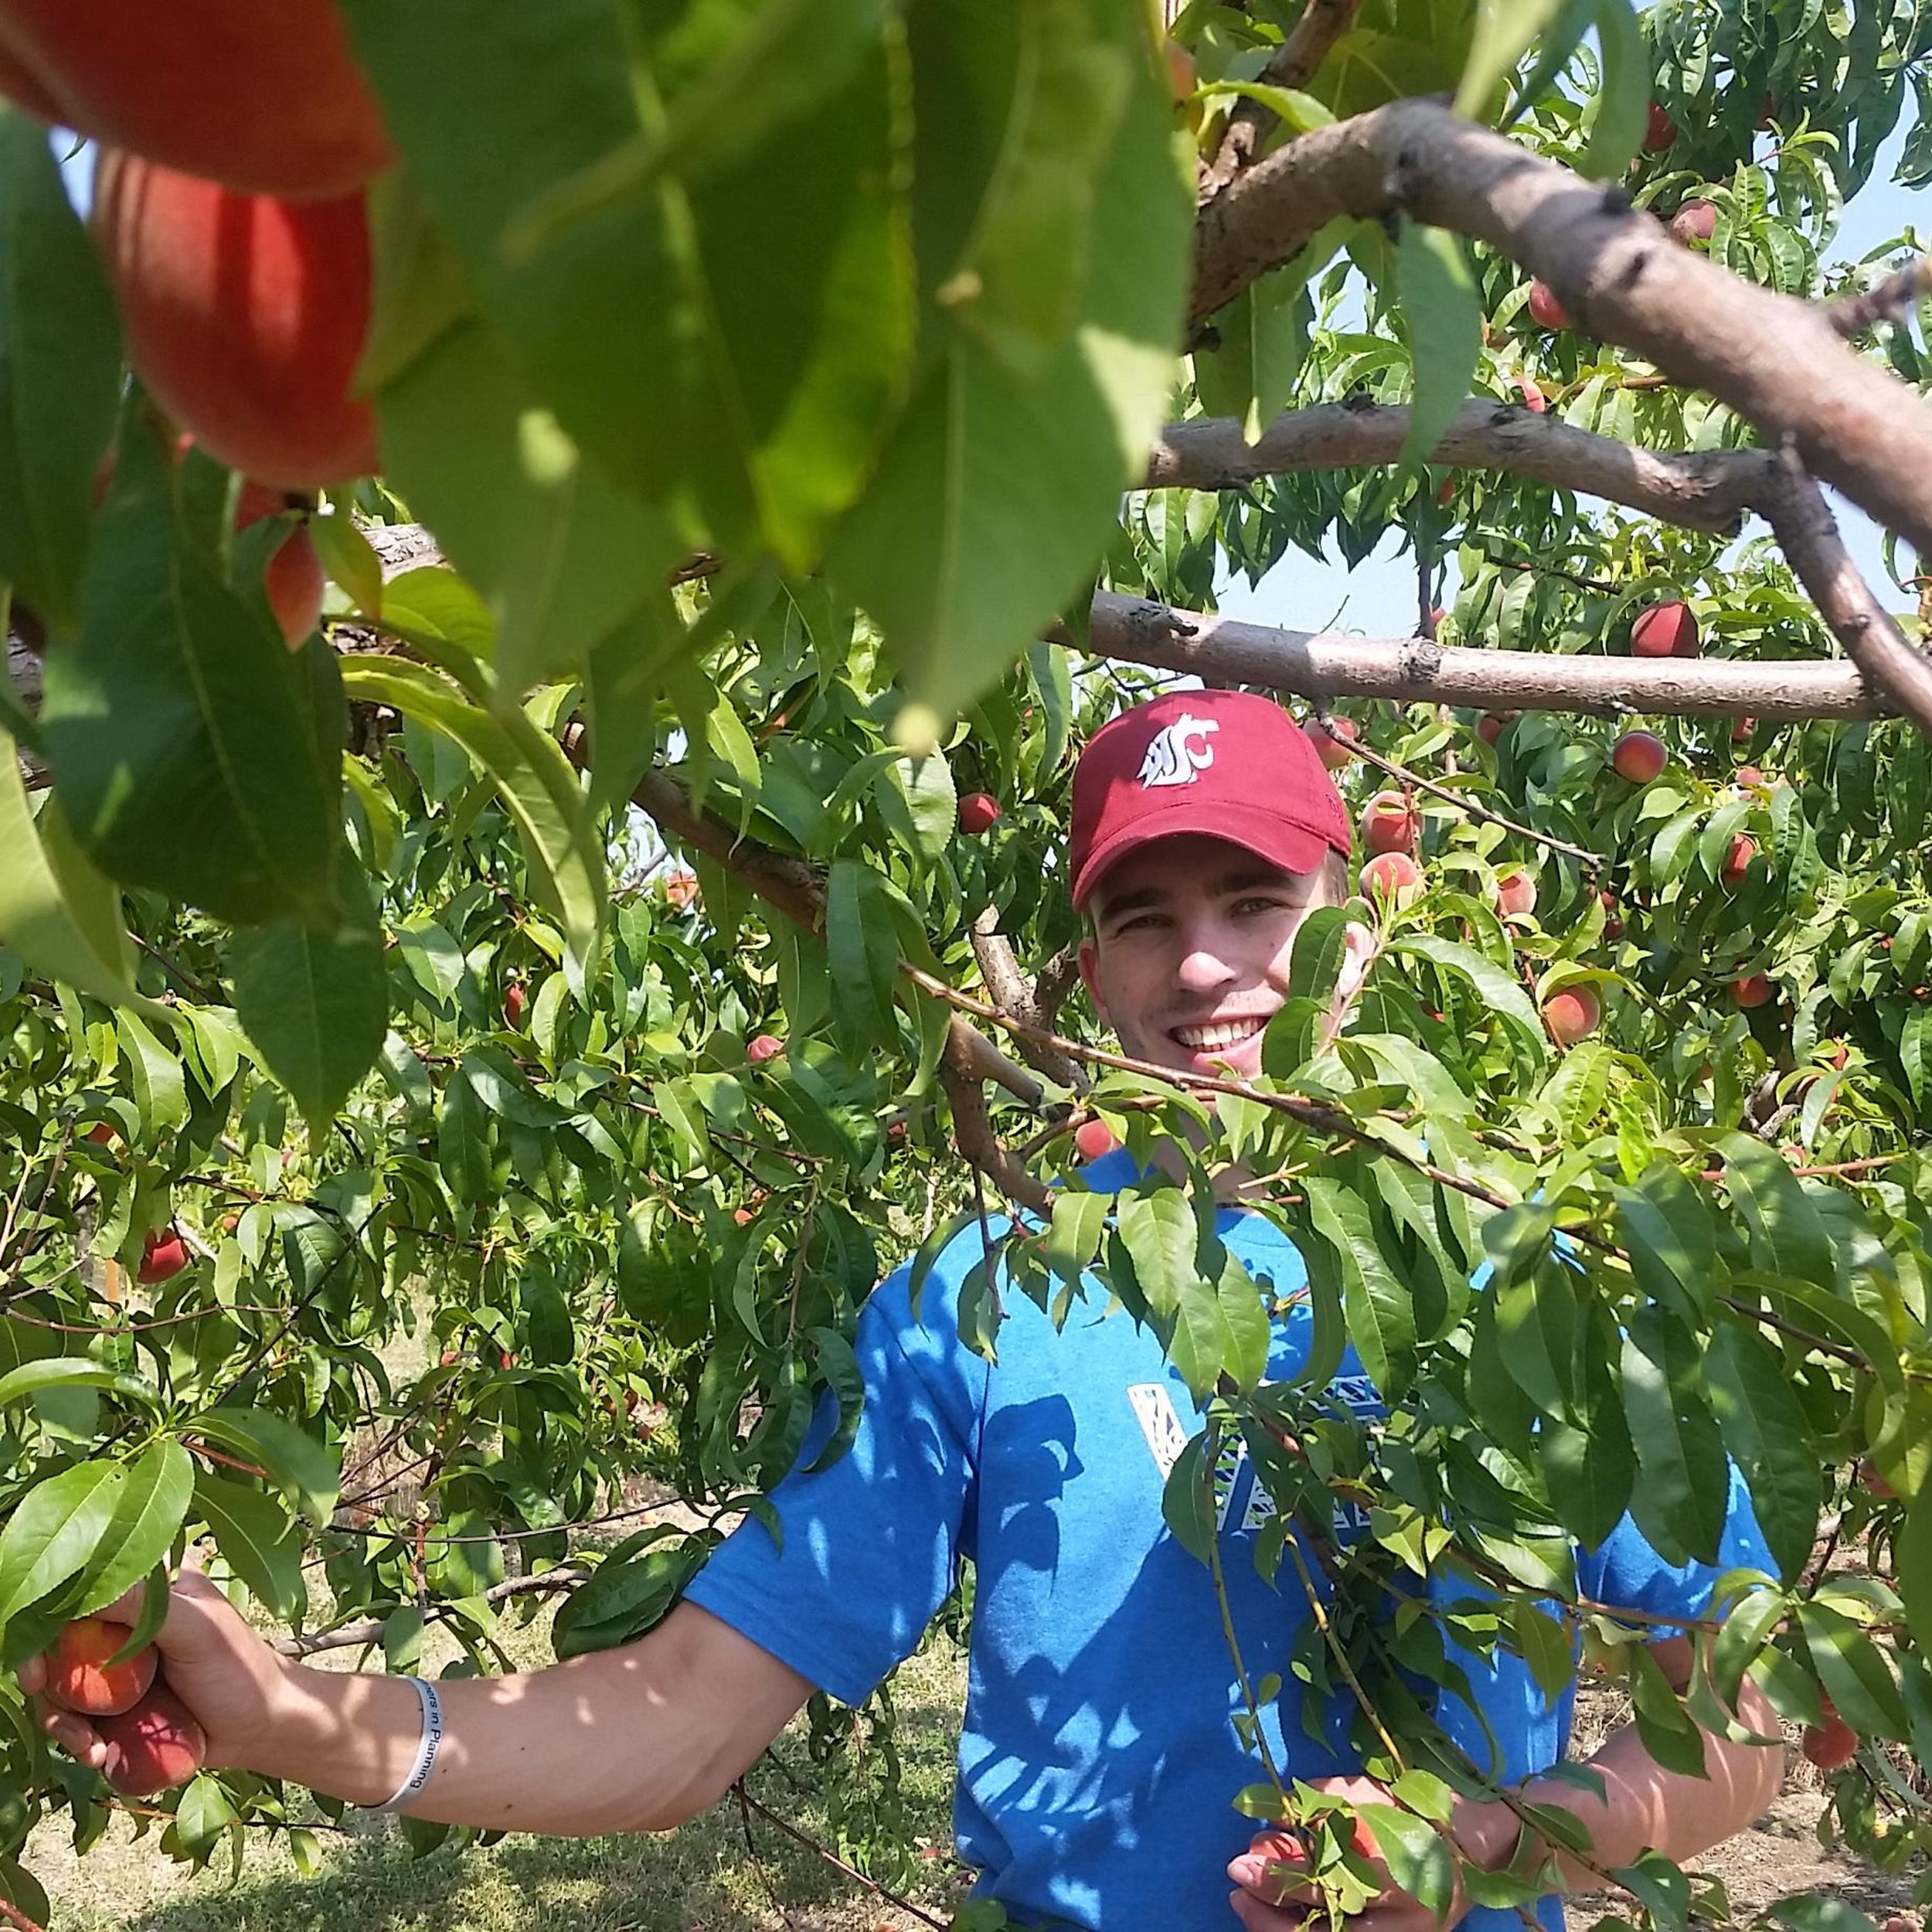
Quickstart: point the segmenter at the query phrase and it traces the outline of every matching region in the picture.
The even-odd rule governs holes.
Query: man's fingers
[[[15,1672],[16,1680],[22,1691],[29,1696],[37,1696],[44,1688],[46,1675],[46,1669],[43,1655],[36,1654],[22,1664]]]
[[[1298,1932],[1304,1922],[1298,1909],[1269,1905],[1246,1889],[1236,1889],[1230,1894],[1230,1906],[1247,1932]]]
[[[41,1720],[43,1730],[59,1746],[78,1760],[98,1769],[105,1758],[105,1748],[93,1726],[79,1716],[53,1706],[43,1710]]]
[[[1284,1860],[1261,1852],[1251,1851],[1236,1857],[1226,1868],[1228,1877],[1258,1899],[1268,1904],[1279,1904],[1291,1900],[1305,1903],[1314,1897],[1313,1888],[1302,1878],[1299,1860]]]

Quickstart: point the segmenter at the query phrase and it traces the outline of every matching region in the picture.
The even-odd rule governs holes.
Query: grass
[[[392,1821],[354,1815],[349,1832],[323,1835],[321,1869],[304,1877],[277,1838],[252,1832],[242,1874],[230,1883],[226,1855],[199,1875],[175,1864],[161,1850],[157,1828],[137,1837],[132,1821],[121,1821],[84,1859],[73,1854],[63,1815],[37,1832],[22,1860],[48,1889],[56,1932],[761,1932],[784,1927],[899,1929],[918,1923],[756,1818],[750,1851],[736,1803],[730,1799],[675,1833],[572,1841],[518,1835],[414,1858]],[[919,1902],[943,1915],[961,1883],[950,1859],[954,1757],[964,1691],[964,1658],[937,1634],[901,1673],[896,1686],[906,1809],[916,1841],[935,1850]],[[754,1796],[822,1843],[828,1837],[799,1720],[747,1781]],[[521,1665],[536,1668],[549,1656],[543,1619],[507,1638]]]

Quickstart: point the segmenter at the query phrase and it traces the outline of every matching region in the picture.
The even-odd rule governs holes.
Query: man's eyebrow
[[[1166,896],[1160,888],[1151,886],[1112,894],[1103,889],[1096,895],[1095,914],[1100,920],[1109,920],[1126,911],[1137,910],[1161,903]]]

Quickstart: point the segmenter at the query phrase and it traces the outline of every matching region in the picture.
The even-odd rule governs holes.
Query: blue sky
[[[1413,557],[1398,553],[1399,538],[1391,535],[1376,556],[1351,570],[1339,561],[1320,563],[1292,551],[1253,590],[1240,577],[1223,590],[1221,611],[1230,617],[1297,630],[1315,631],[1327,627],[1371,636],[1409,635],[1415,628],[1416,594]],[[1849,204],[1829,258],[1853,262],[1932,216],[1925,192],[1903,190],[1890,181],[1891,171],[1904,138],[1901,131],[1883,154],[1870,185]],[[1886,607],[1901,611],[1912,609],[1913,600],[1893,587],[1883,566],[1880,530],[1862,513],[1831,493],[1849,548]]]

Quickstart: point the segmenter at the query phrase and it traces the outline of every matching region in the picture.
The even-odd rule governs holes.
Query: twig
[[[912,1914],[938,1932],[947,1932],[947,1922],[864,1874],[748,1793],[741,1778],[732,1787],[740,1795],[741,1803],[810,1852],[869,1891],[900,1910]]]
[[[1264,84],[1288,90],[1303,89],[1352,21],[1361,0],[1308,0],[1286,39],[1260,76]],[[1278,118],[1272,108],[1245,97],[1235,105],[1213,165],[1203,170],[1197,187],[1197,199],[1203,203],[1216,195],[1250,162]]]
[[[1464,794],[1444,786],[1383,756],[1357,740],[1342,739],[1329,730],[1326,704],[1318,703],[1312,716],[1325,734],[1372,766],[1413,787],[1441,798],[1454,804],[1472,818],[1491,823],[1549,849],[1577,859],[1594,875],[1610,863],[1607,859],[1553,835],[1527,825],[1475,802]]]
[[[330,1650],[382,1643],[386,1627],[383,1620],[369,1619],[304,1637],[287,1637],[274,1639],[274,1646],[281,1655],[301,1658]],[[577,1586],[593,1573],[588,1567],[563,1566],[534,1576],[508,1580],[479,1594],[486,1604],[500,1601],[519,1594],[545,1594]],[[430,1604],[423,1612],[427,1620],[440,1621],[460,1607],[457,1604]]]
[[[1850,341],[1882,320],[1903,321],[1917,302],[1932,294],[1932,257],[1920,256],[1907,263],[1863,294],[1843,297],[1821,305],[1821,311],[1838,334]]]

